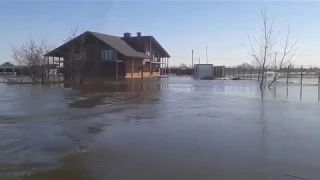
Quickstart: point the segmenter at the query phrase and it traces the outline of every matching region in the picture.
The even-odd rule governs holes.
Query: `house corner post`
[[[132,79],[134,75],[134,62],[132,57],[131,59],[131,75]]]
[[[167,75],[167,58],[164,58],[164,75]]]
[[[171,72],[170,73],[169,63],[169,58],[167,58],[167,64],[168,72],[168,76]]]
[[[141,78],[143,78],[143,72],[144,74],[143,66],[143,62],[144,60],[142,58],[141,65]]]
[[[163,75],[163,63],[162,65],[163,61],[163,58],[160,57],[160,65],[159,72],[160,70],[160,75]]]
[[[116,69],[116,81],[118,78],[118,61],[117,52],[115,49],[115,55]]]
[[[149,63],[150,67],[149,66],[150,70],[149,68],[150,73],[150,76],[152,76],[152,64],[151,64],[153,60],[152,46],[151,41],[151,36],[149,39],[149,50],[151,59],[150,60],[150,65]]]

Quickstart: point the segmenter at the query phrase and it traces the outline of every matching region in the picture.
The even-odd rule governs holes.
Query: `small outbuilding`
[[[214,78],[213,71],[213,65],[211,64],[198,64],[194,65],[194,70],[193,75],[194,79],[212,79]]]

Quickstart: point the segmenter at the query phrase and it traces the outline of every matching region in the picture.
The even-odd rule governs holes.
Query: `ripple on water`
[[[0,115],[0,124],[5,124],[3,123],[7,124],[7,123],[11,124],[16,122],[14,117],[8,116]]]
[[[52,179],[67,180],[90,179],[89,175],[96,173],[99,179],[136,176],[137,178],[152,179],[163,177],[162,179],[172,179],[196,177],[218,179],[225,179],[229,177],[241,177],[245,175],[250,179],[265,179],[275,175],[277,171],[264,171],[273,168],[277,170],[286,170],[303,177],[307,174],[319,177],[319,173],[312,170],[320,167],[320,161],[317,155],[320,148],[316,142],[319,132],[319,104],[304,104],[300,102],[280,103],[277,98],[270,102],[274,94],[266,94],[265,101],[261,99],[239,82],[228,81],[228,85],[218,84],[214,81],[195,81],[191,79],[182,83],[177,82],[171,89],[163,91],[108,92],[108,94],[96,94],[92,92],[75,93],[71,90],[66,93],[61,89],[54,90],[42,87],[32,86],[24,87],[12,86],[10,92],[6,97],[15,101],[15,105],[8,106],[6,110],[1,109],[0,122],[0,179],[9,179],[16,175],[31,174],[25,179],[32,180]],[[53,167],[58,169],[39,172]],[[279,93],[285,92],[277,88]],[[251,94],[249,98],[243,94]],[[211,90],[209,83],[214,86]],[[277,161],[269,158],[276,157]],[[260,171],[266,174],[262,176]]]

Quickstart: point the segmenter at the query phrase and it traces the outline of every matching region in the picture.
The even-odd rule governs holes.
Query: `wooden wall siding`
[[[63,73],[64,77],[64,80],[71,80],[71,75],[70,68],[69,57],[67,53],[66,56],[65,54],[63,58],[64,60],[64,65],[63,63],[64,71],[64,75]]]
[[[143,77],[150,77],[150,72],[143,72]]]
[[[81,48],[84,48],[86,64],[84,70],[85,70],[84,77],[86,79],[90,79],[96,77],[116,77],[116,62],[106,62],[101,59],[101,50],[112,49],[111,47],[103,43],[99,40],[92,37],[88,36],[85,41],[85,45]],[[118,60],[123,60],[124,62],[118,63],[118,73],[119,77],[129,77],[127,78],[134,77],[150,77],[150,64],[148,63],[143,64],[143,59],[134,59],[134,67],[133,69],[134,71],[132,75],[132,59],[124,56],[117,52],[116,56]],[[65,70],[64,75],[64,80],[71,80],[70,63],[69,58],[69,54],[65,52],[64,61],[65,61],[64,66]],[[148,52],[150,48],[149,40],[140,42],[145,45],[145,52]],[[158,74],[158,72],[153,72],[152,76]],[[156,50],[152,48],[153,51]]]
[[[92,38],[88,38],[85,45],[86,55],[86,61],[91,62],[90,68],[86,71],[88,71],[88,76],[93,77],[99,76],[101,74],[100,71],[100,63],[101,55],[100,51],[103,46],[105,45],[96,39]],[[114,75],[115,77],[115,72]]]
[[[115,77],[116,75],[116,63],[101,62],[100,65],[99,69],[99,73],[98,76],[101,77]],[[120,63],[119,61],[118,66],[118,76],[125,76],[125,72],[124,63]]]
[[[125,67],[126,77],[141,77],[142,75],[142,61],[144,60],[140,59],[133,59],[129,58],[124,61]],[[131,63],[134,62],[134,64]]]
[[[150,63],[145,63],[143,66],[143,72],[148,72],[150,75]]]
[[[144,41],[144,45],[145,49],[144,47],[145,53],[150,52],[150,43],[148,41]]]

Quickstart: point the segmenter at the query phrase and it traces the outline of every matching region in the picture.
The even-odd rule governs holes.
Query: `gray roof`
[[[90,34],[113,48],[125,56],[130,57],[142,58],[147,59],[151,59],[149,58],[151,57],[146,54],[139,52],[135,50],[130,46],[123,40],[120,37],[103,34],[100,33],[87,31],[87,32],[84,33],[80,35],[72,40],[69,41],[44,55],[47,56],[53,56],[57,54],[55,53],[60,53],[62,48],[65,48],[66,45],[71,42],[85,35],[86,34]]]
[[[9,62],[6,62],[2,64],[1,63],[0,67],[15,67],[15,65],[13,65],[13,64]]]
[[[170,56],[169,54],[160,44],[153,36],[134,36],[132,37],[124,37],[120,38],[123,39],[126,43],[130,45],[131,47],[136,48],[135,50],[139,49],[142,50],[145,48],[144,45],[140,46],[142,45],[138,42],[142,40],[147,41],[151,41],[160,51],[158,52],[162,54],[161,55],[160,57],[163,57],[170,58]]]
[[[103,34],[95,32],[89,32],[97,38],[109,45],[116,50],[122,54],[126,56],[131,57],[146,58],[146,59],[150,58],[149,56],[143,53],[139,52],[136,51],[123,40],[120,37]]]

